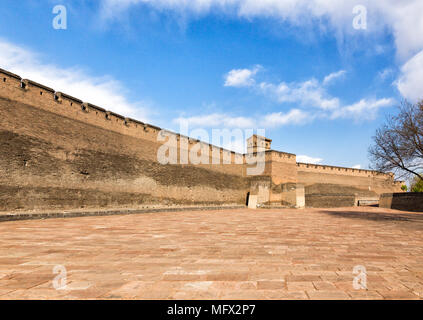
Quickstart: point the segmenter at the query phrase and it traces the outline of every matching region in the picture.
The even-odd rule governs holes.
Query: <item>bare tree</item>
[[[384,125],[376,131],[376,135],[373,137],[374,145],[369,148],[369,155],[374,169],[384,172],[393,171],[401,177],[407,177],[416,176],[423,180],[423,100],[416,104],[411,104],[405,101],[400,105],[398,115],[389,117]]]

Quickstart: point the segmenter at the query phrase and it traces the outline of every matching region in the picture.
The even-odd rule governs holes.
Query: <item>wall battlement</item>
[[[328,174],[349,175],[366,177],[377,176],[382,176],[389,177],[393,179],[394,177],[392,173],[385,173],[377,171],[371,170],[351,168],[318,164],[300,163],[297,162],[297,167],[299,171],[319,172]]]
[[[29,95],[22,100],[28,100],[41,102],[41,106],[47,107],[50,111],[66,116],[70,116],[80,121],[84,121],[111,130],[152,141],[157,141],[157,134],[162,130],[171,135],[175,135],[178,141],[182,139],[187,139],[189,148],[192,144],[201,143],[209,146],[211,156],[213,149],[220,150],[221,158],[225,156],[231,155],[231,164],[239,164],[235,159],[241,157],[245,165],[245,155],[200,141],[165,129],[127,117],[118,114],[61,92],[57,92],[53,89],[28,79],[22,79],[20,76],[0,68],[0,73],[3,79],[2,86],[5,86],[12,90],[16,89]],[[298,162],[296,167],[300,170],[305,171],[358,176],[378,176],[382,175],[389,176],[393,179],[393,175],[371,170],[358,169],[324,165],[303,163]],[[267,150],[265,154],[272,153],[271,161],[278,161],[278,158],[283,161],[291,161],[297,158],[295,154],[288,153],[274,150]],[[36,99],[32,100],[35,94]]]
[[[213,150],[220,152],[221,158],[221,163],[226,163],[222,160],[229,155],[231,160],[230,164],[239,164],[240,156],[245,164],[245,155],[195,139],[134,119],[127,117],[121,115],[90,103],[81,100],[65,93],[57,91],[51,88],[28,79],[24,79],[17,75],[6,70],[0,68],[0,73],[2,80],[2,84],[0,90],[6,89],[6,96],[11,96],[15,99],[44,109],[79,121],[83,121],[106,129],[144,139],[151,141],[157,141],[157,136],[160,131],[164,131],[171,135],[176,136],[178,142],[185,139],[188,139],[188,148],[197,143],[208,145],[210,149],[211,159]]]

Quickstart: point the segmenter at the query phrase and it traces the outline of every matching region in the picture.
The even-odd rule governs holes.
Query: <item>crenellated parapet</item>
[[[209,155],[209,162],[205,165],[220,164],[229,164],[229,166],[222,166],[216,169],[246,176],[247,161],[246,155],[226,149],[177,133],[134,119],[116,113],[77,98],[49,87],[28,79],[23,79],[18,75],[0,68],[0,93],[2,97],[19,102],[78,121],[99,127],[103,129],[145,140],[158,145],[164,143],[172,137],[177,141],[178,154],[184,151],[190,152],[195,147],[201,150],[207,150]],[[365,178],[384,180],[394,186],[394,175],[376,171],[315,164],[298,163],[295,154],[271,150],[271,140],[254,134],[248,141],[249,152],[253,154],[260,150],[264,151],[266,167],[263,174],[271,176],[275,184],[298,182],[298,174],[302,173],[310,175],[314,174],[313,180],[335,175],[339,176]],[[168,138],[158,141],[158,136],[160,132],[165,133]],[[395,182],[397,188],[403,182]],[[156,157],[151,152],[151,158]]]
[[[22,79],[19,75],[0,69],[0,144],[6,165],[0,168],[2,183],[8,187],[8,199],[19,208],[23,202],[26,209],[33,205],[48,208],[55,205],[65,208],[71,208],[76,205],[103,205],[152,203],[165,199],[171,203],[231,203],[244,204],[248,194],[260,205],[302,207],[320,199],[338,199],[339,194],[350,197],[374,195],[401,190],[402,182],[394,182],[394,175],[368,170],[314,164],[298,163],[296,154],[271,150],[271,140],[262,136],[254,135],[248,139],[248,154],[238,153],[116,113],[28,79]],[[172,163],[163,161],[172,151]],[[28,191],[20,192],[23,186]],[[191,162],[198,158],[200,162]],[[32,200],[27,199],[35,194]]]
[[[0,68],[1,82],[0,91],[3,96],[15,100],[76,120],[81,121],[109,130],[154,142],[157,142],[157,137],[159,132],[166,131],[170,136],[175,136],[178,142],[178,148],[186,148],[179,142],[187,140],[186,147],[189,150],[199,142],[203,147],[209,148],[210,159],[210,163],[245,164],[245,155],[185,136],[135,119],[129,118],[77,98],[65,93],[54,90],[54,89],[28,79],[22,79],[20,76]]]
[[[372,170],[360,169],[344,167],[325,165],[318,164],[302,163],[297,163],[297,168],[301,171],[321,173],[329,174],[346,175],[352,176],[369,177],[381,176],[393,178],[395,176],[391,173],[385,173],[377,171]]]

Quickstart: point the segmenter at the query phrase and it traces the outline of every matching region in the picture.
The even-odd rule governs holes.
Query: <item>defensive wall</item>
[[[407,211],[423,212],[423,193],[416,193],[410,192],[406,193],[390,193],[382,194],[380,198],[380,204],[379,202],[380,207],[385,208]]]
[[[0,69],[0,211],[92,207],[129,207],[149,205],[222,205],[245,204],[247,195],[258,195],[259,204],[294,206],[312,205],[312,199],[307,204],[307,195],[318,195],[333,194],[331,187],[342,186],[343,194],[356,194],[362,192],[366,195],[400,191],[400,184],[395,182],[392,175],[373,171],[296,163],[296,155],[272,150],[265,150],[265,171],[258,176],[247,175],[246,155],[221,148],[166,130],[167,138],[158,142],[158,135],[162,129],[106,110],[4,70]],[[171,137],[176,139],[178,163],[182,149],[190,151],[199,144],[209,150],[208,163],[197,164],[160,164],[157,160],[158,149]]]

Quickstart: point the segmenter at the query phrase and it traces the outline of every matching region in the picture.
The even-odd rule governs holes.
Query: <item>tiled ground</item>
[[[124,299],[335,299],[367,298],[374,299],[423,298],[423,214],[402,213],[379,208],[352,208],[348,209],[264,210],[245,210],[161,213],[119,216],[21,221],[0,223],[0,299],[52,298],[67,299],[95,299],[99,298]],[[354,290],[353,285],[353,267],[363,265],[367,271],[367,290]],[[55,265],[63,265],[67,271],[67,288],[60,290],[53,289],[54,278],[61,275],[52,273]]]

